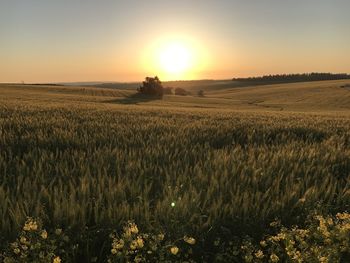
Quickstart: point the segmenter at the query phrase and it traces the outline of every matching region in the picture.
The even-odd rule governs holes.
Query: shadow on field
[[[139,103],[152,101],[161,99],[161,97],[157,96],[153,96],[141,94],[140,93],[137,93],[133,94],[124,98],[123,98],[112,100],[104,101],[108,103],[127,104],[137,104]]]

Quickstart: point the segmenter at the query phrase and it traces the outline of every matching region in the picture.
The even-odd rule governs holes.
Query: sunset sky
[[[343,72],[350,73],[350,0],[344,0],[203,0],[199,1],[181,0],[172,1],[98,0],[0,0],[0,82],[57,82],[80,81],[139,81],[148,75],[159,75],[161,80],[184,79],[221,79],[268,74],[307,72]]]

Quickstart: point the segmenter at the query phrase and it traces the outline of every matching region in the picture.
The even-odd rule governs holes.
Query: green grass
[[[293,94],[302,90],[306,100],[312,100],[306,95],[313,91],[316,84],[287,84],[242,90],[212,91],[204,98],[168,96],[161,100],[127,100],[133,91],[72,87],[0,86],[0,220],[1,244],[13,240],[18,230],[28,216],[41,217],[47,226],[70,228],[77,236],[86,235],[86,228],[101,231],[92,238],[90,252],[81,252],[87,259],[93,254],[99,254],[103,243],[108,242],[106,233],[129,219],[134,219],[142,228],[150,231],[159,229],[176,238],[188,232],[205,242],[200,245],[205,247],[218,236],[233,235],[241,236],[248,235],[259,238],[266,233],[268,224],[276,218],[280,218],[285,225],[303,225],[306,216],[315,208],[331,213],[350,209],[350,136],[349,99],[343,94],[350,94],[347,90],[337,90],[344,82],[333,82],[325,82],[318,88],[327,95],[332,85],[336,85],[326,111],[322,108],[328,97],[324,95],[322,103],[304,104],[281,102],[283,110],[250,104],[250,100],[264,96],[264,101],[275,101],[276,92],[281,91]],[[234,95],[244,93],[245,98]],[[341,102],[337,104],[334,93]]]

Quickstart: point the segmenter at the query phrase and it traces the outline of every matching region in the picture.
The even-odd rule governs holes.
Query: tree
[[[149,95],[158,96],[162,97],[163,95],[164,90],[161,82],[157,76],[153,77],[155,78],[150,77],[146,77],[145,80],[142,85],[138,88],[138,92],[143,93],[141,94]]]
[[[175,95],[185,96],[189,94],[189,92],[182,88],[176,88],[175,91]]]

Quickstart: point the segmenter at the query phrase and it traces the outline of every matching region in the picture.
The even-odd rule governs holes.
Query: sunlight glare
[[[206,70],[208,63],[208,58],[206,50],[203,48],[202,41],[190,37],[180,36],[171,36],[169,37],[163,36],[160,38],[156,39],[144,48],[144,55],[141,59],[142,66],[147,74],[159,76],[161,80],[165,81],[174,80],[188,80],[197,78],[200,73],[204,70]]]
[[[160,51],[159,55],[159,59],[160,67],[165,71],[168,73],[173,74],[182,74],[186,72],[192,65],[192,59],[191,52],[188,47],[182,44],[178,43],[171,43],[171,44],[164,47]]]

